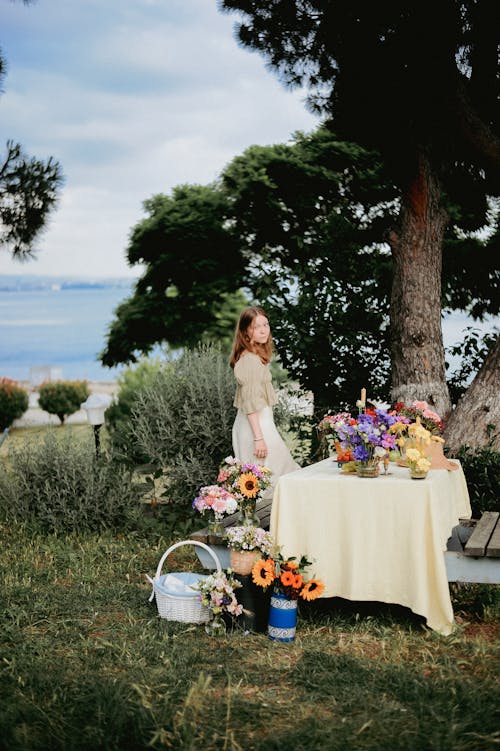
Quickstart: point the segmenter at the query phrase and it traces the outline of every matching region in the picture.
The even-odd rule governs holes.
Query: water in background
[[[19,289],[11,279],[9,287],[0,285],[0,377],[9,377],[17,380],[30,381],[30,368],[45,367],[59,370],[62,379],[86,379],[90,381],[114,381],[124,368],[104,368],[97,359],[98,353],[104,348],[107,329],[114,317],[113,311],[131,292],[131,283],[91,288],[74,286],[67,288],[47,283],[46,288],[26,288],[27,282]],[[446,347],[461,340],[464,328],[468,325],[473,325],[483,331],[490,330],[500,324],[499,317],[482,324],[473,323],[465,315],[455,314],[443,320],[443,333]],[[458,358],[449,358],[452,371],[458,365]]]
[[[85,379],[92,381],[114,381],[123,368],[105,368],[97,359],[98,353],[104,348],[107,329],[114,317],[113,310],[130,294],[131,288],[122,285],[95,288],[39,289],[0,291],[0,376],[26,381],[30,381],[30,368],[40,366],[60,369],[61,378],[70,380]]]

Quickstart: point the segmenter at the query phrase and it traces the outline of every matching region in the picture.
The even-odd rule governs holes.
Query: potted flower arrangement
[[[226,532],[227,543],[230,550],[230,565],[232,570],[241,575],[247,575],[251,573],[254,562],[263,555],[270,555],[272,551],[274,543],[270,533],[259,527],[245,526],[236,526],[228,528]]]
[[[244,526],[258,526],[260,522],[255,512],[256,503],[271,483],[271,470],[267,467],[247,462],[245,463],[234,457],[228,456],[220,467],[217,480],[218,484],[233,496],[237,501],[240,511],[240,523]]]
[[[396,435],[389,429],[397,420],[397,416],[382,409],[368,409],[354,418],[349,415],[346,419],[336,422],[335,429],[342,447],[351,449],[356,465],[356,473],[361,477],[376,477],[378,473],[378,464],[396,445]]]
[[[232,619],[242,614],[243,606],[236,600],[235,589],[242,586],[234,577],[230,569],[225,572],[223,571],[217,572],[198,581],[194,588],[199,589],[202,604],[208,607],[211,612],[211,620],[206,624],[205,629],[209,635],[217,635],[225,633],[226,627],[222,616],[226,612]]]
[[[279,552],[272,557],[265,557],[256,561],[252,569],[252,578],[255,584],[263,589],[272,588],[269,617],[268,634],[270,639],[281,641],[292,641],[295,637],[297,614],[297,602],[299,598],[307,601],[311,601],[319,597],[323,592],[325,587],[322,581],[314,578],[306,580],[304,576],[304,570],[312,564],[304,555],[297,561],[296,557],[284,558]]]
[[[238,504],[234,496],[224,488],[218,485],[203,486],[191,505],[204,516],[208,518],[209,535],[217,537],[222,536],[224,532],[222,522],[224,516],[235,512],[238,508]]]

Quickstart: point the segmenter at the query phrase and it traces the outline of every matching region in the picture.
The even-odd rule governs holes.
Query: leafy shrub
[[[27,392],[14,381],[3,377],[0,381],[0,430],[10,427],[15,420],[22,416],[28,408],[29,400]]]
[[[51,531],[94,531],[109,527],[124,527],[137,516],[139,508],[136,489],[132,486],[131,472],[104,455],[96,462],[94,441],[90,432],[88,437],[83,438],[68,431],[61,437],[56,430],[50,429],[45,432],[42,440],[33,439],[9,451],[5,469],[0,475],[0,512],[4,519],[34,521],[42,528]]]
[[[137,405],[138,396],[143,388],[150,384],[153,378],[159,371],[162,366],[158,360],[143,359],[136,367],[126,369],[118,381],[119,387],[117,398],[108,408],[105,413],[106,423],[114,453],[119,457],[134,465],[144,464],[149,461],[148,456],[137,445],[133,436],[131,418],[133,410]]]
[[[473,518],[479,518],[484,511],[500,511],[500,451],[494,449],[492,441],[487,445],[478,449],[473,449],[467,446],[462,446],[456,456],[460,461],[465,475],[469,492]]]
[[[89,394],[88,386],[86,381],[57,381],[42,384],[39,390],[39,398],[38,402],[40,407],[51,414],[57,415],[63,424],[66,417],[78,411],[82,402],[86,401]]]
[[[136,445],[133,450],[139,449],[158,467],[163,468],[166,487],[166,498],[170,504],[177,504],[185,508],[187,515],[191,515],[191,503],[199,486],[213,483],[216,479],[219,466],[224,457],[232,453],[232,443],[231,436],[235,413],[233,405],[235,387],[234,378],[226,357],[215,346],[207,345],[186,353],[177,360],[162,367],[138,393],[136,407],[132,413],[131,426]]]

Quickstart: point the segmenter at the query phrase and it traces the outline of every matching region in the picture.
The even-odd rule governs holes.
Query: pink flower
[[[212,507],[214,511],[223,513],[226,509],[226,504],[227,506],[226,500],[220,497],[216,498],[214,499],[216,500],[211,499],[212,501]]]
[[[426,401],[420,401],[417,400],[413,401],[412,406],[417,409],[422,411],[428,409],[429,405]]]
[[[423,416],[433,420],[439,423],[440,421],[440,417],[433,411],[427,408],[423,410]]]

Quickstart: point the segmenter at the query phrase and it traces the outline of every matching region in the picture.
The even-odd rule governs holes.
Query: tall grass
[[[481,587],[453,588],[454,605],[461,622],[453,636],[444,638],[423,628],[421,621],[402,608],[336,602],[301,608],[296,643],[282,645],[270,642],[264,634],[252,635],[238,631],[216,640],[206,635],[202,626],[172,623],[158,618],[155,604],[148,603],[149,587],[143,574],[152,573],[169,542],[157,529],[113,536],[109,531],[101,534],[40,535],[18,524],[0,525],[0,594],[3,605],[0,615],[0,747],[9,751],[129,749],[191,749],[240,751],[416,749],[467,751],[483,751],[499,748],[499,692],[497,650],[499,621],[497,589]],[[191,548],[180,548],[168,557],[168,569],[192,570],[197,566]],[[480,606],[487,592],[487,607]]]

